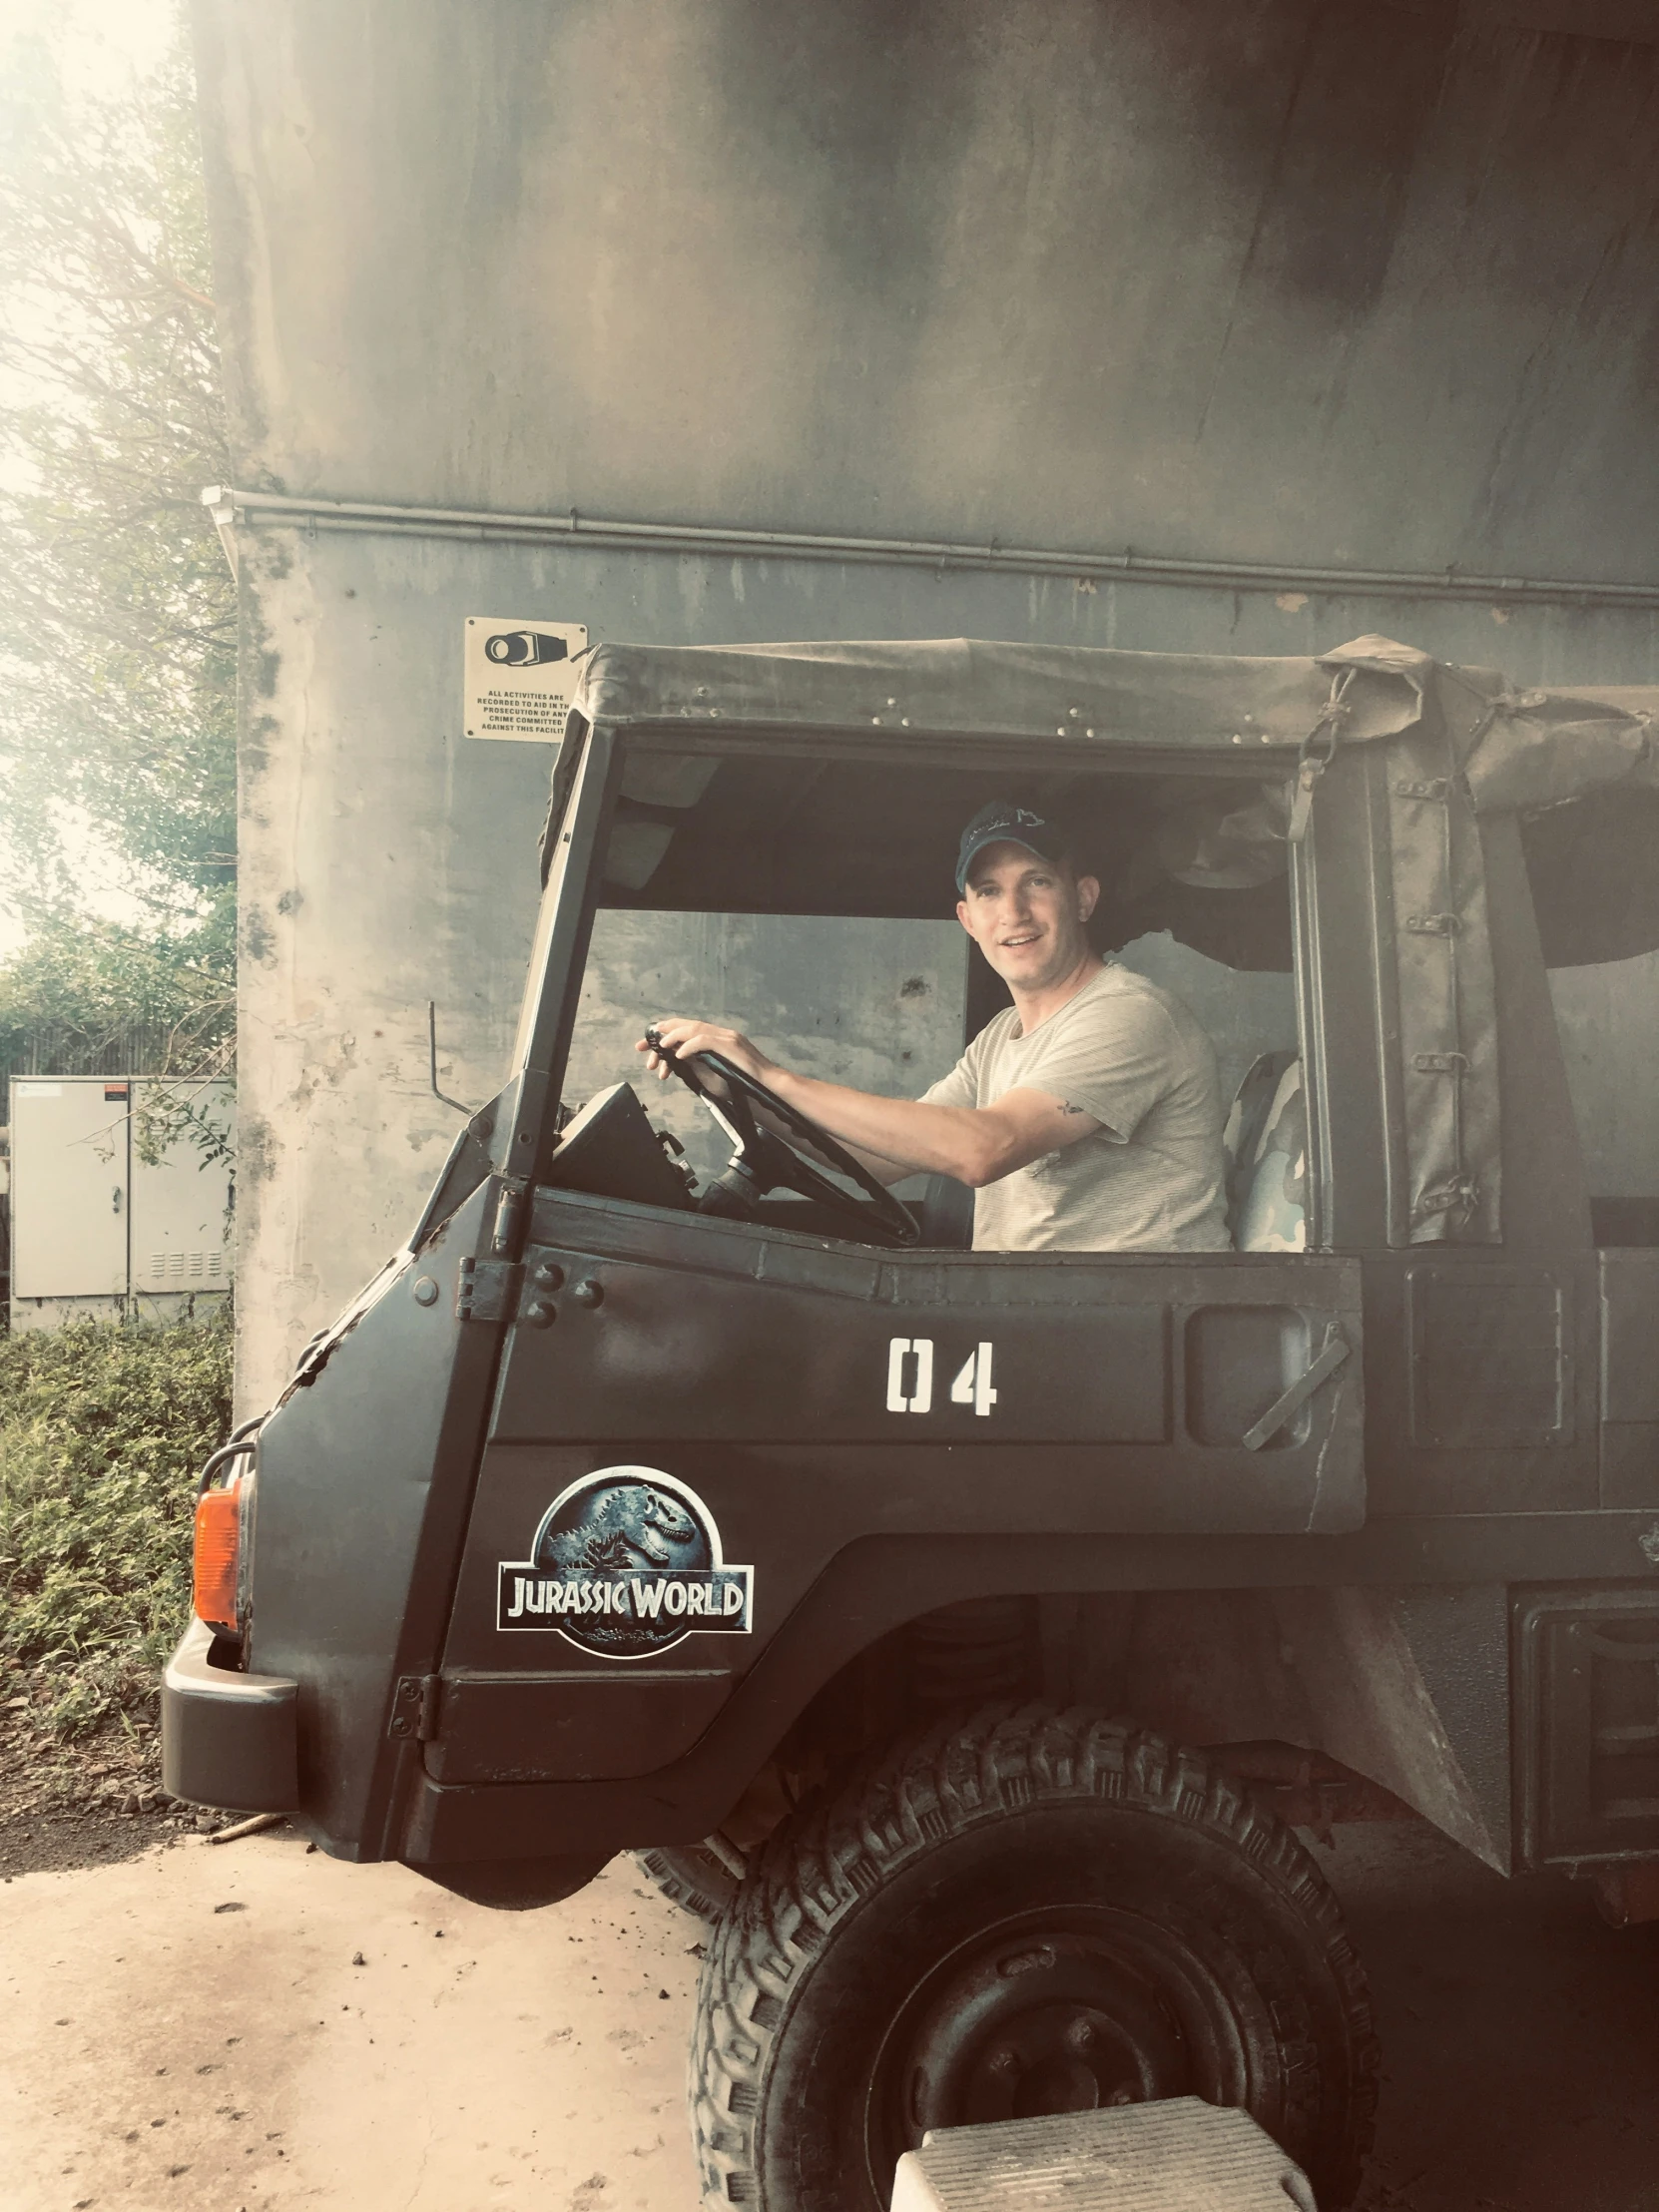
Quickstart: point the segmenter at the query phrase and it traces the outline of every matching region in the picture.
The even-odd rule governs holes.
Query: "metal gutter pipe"
[[[1069,551],[1011,546],[826,535],[708,525],[600,519],[582,515],[523,514],[346,502],[210,486],[202,493],[236,572],[235,525],[281,524],[313,531],[398,532],[477,541],[560,543],[663,552],[788,557],[1159,584],[1349,596],[1377,595],[1659,610],[1659,583],[1483,575],[1448,567],[1441,571],[1383,570],[1250,563],[1199,556],[1155,556],[1135,552]]]

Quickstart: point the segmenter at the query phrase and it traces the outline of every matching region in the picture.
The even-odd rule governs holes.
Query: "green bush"
[[[93,1734],[121,1715],[143,1716],[155,1708],[159,1665],[188,1617],[194,1476],[230,1426],[232,1342],[228,1311],[205,1323],[162,1326],[87,1323],[0,1339],[0,1675],[8,1698],[29,1692],[31,1717],[64,1739]]]

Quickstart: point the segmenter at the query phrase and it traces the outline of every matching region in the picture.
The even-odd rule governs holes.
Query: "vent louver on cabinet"
[[[225,1258],[221,1249],[207,1249],[151,1254],[148,1279],[152,1284],[167,1285],[182,1281],[203,1281],[222,1282],[226,1279]]]

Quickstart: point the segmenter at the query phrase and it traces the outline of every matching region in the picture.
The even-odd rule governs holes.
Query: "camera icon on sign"
[[[555,663],[568,659],[568,642],[562,637],[526,630],[493,634],[486,640],[484,650],[488,661],[504,667],[517,668]]]

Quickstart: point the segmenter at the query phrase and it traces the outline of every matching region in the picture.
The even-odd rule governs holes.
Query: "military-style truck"
[[[708,2201],[817,2212],[884,2205],[896,2158],[931,2127],[1189,2094],[1250,2109],[1307,2171],[1329,2212],[1357,2187],[1378,2079],[1366,1983],[1331,1892],[1294,1830],[1342,1817],[1420,1816],[1492,1866],[1592,1876],[1616,1916],[1659,1910],[1659,1155],[1652,1108],[1659,777],[1642,694],[1541,692],[1370,637],[1315,661],[1184,657],[972,643],[592,650],[556,766],[539,917],[509,1081],[465,1127],[404,1249],[305,1353],[278,1403],[214,1455],[198,1503],[196,1614],[165,1679],[167,1786],[208,1805],[286,1812],[336,1857],[400,1861],[467,1897],[517,1909],[564,1899],[625,1850],[716,1923],[703,1975],[691,2106]],[[1232,1252],[975,1253],[958,1190],[889,1194],[782,1105],[689,1060],[668,1145],[629,1083],[636,1037],[669,1008],[583,988],[604,911],[858,920],[880,992],[883,931],[948,910],[955,832],[988,798],[1012,796],[1068,823],[1102,883],[1104,942],[1187,960],[1192,1003],[1246,1074],[1232,1124]],[[970,1034],[998,1003],[980,962],[961,1007]],[[563,1104],[569,1066],[607,1071],[595,1097]],[[721,1149],[699,1173],[695,1116]]]

